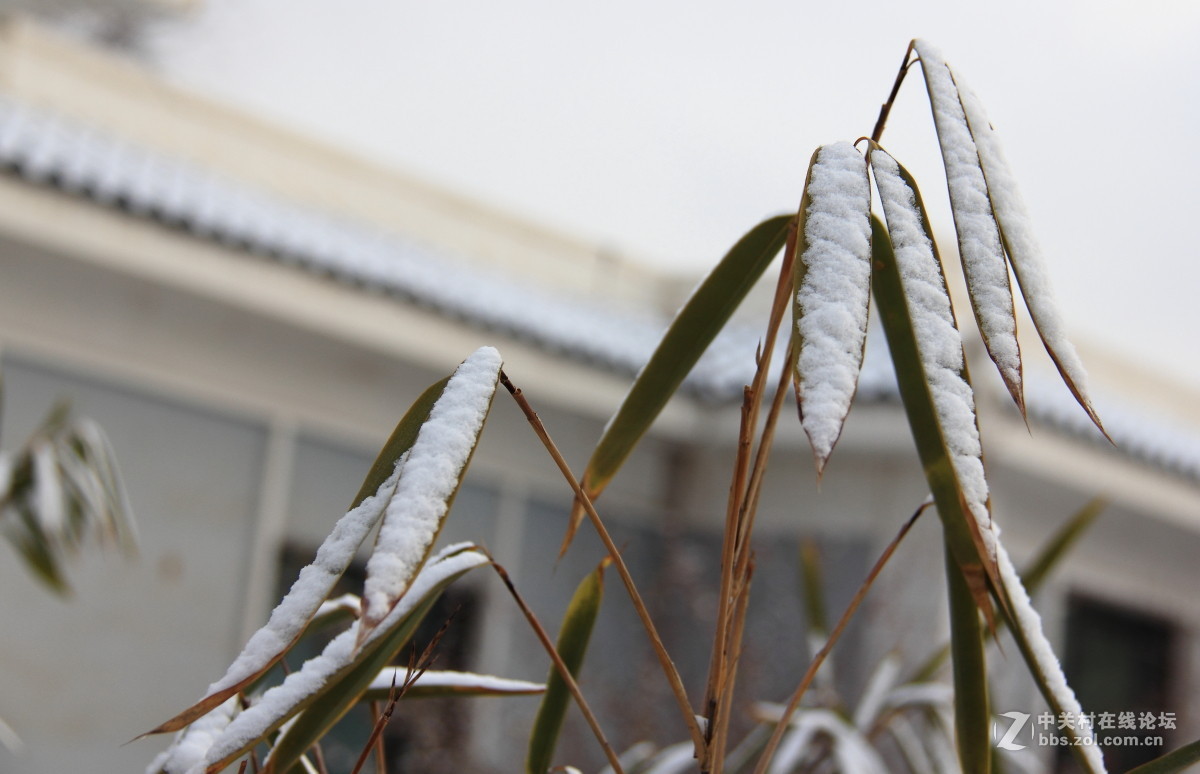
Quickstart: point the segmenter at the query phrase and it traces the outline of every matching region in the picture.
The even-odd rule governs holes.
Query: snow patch
[[[989,352],[1008,385],[1021,385],[1021,365],[1008,269],[977,147],[970,130],[953,76],[940,51],[926,42],[918,40],[915,45],[924,72],[947,177],[947,181],[963,264],[975,312]]]
[[[400,479],[386,510],[375,548],[368,562],[363,598],[365,630],[374,626],[403,594],[423,562],[439,531],[451,498],[459,485],[460,476],[475,447],[494,394],[502,361],[498,350],[483,346],[464,361],[446,385],[421,428],[404,464],[399,467]]]
[[[799,314],[796,324],[802,343],[798,361],[802,423],[821,466],[839,437],[857,387],[867,329],[871,263],[870,186],[864,158],[850,143],[841,142],[820,147],[812,166],[806,193],[809,202],[805,217],[804,235],[806,247],[799,259],[804,267],[804,275],[795,296]]]

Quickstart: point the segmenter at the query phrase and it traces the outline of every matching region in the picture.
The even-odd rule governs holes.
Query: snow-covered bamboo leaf
[[[404,691],[403,698],[410,699],[455,696],[472,696],[476,697],[529,695],[542,693],[547,689],[544,684],[528,681],[465,672],[426,670]],[[388,701],[394,687],[398,688],[404,684],[407,674],[407,667],[387,667],[375,677],[361,697],[360,701]]]
[[[586,576],[576,589],[565,613],[556,644],[556,650],[572,676],[577,676],[582,664],[603,596],[603,574],[605,563]],[[546,774],[550,767],[559,734],[571,697],[566,682],[553,666],[547,679],[547,687],[531,730],[526,765],[526,774]]]
[[[953,77],[940,52],[925,40],[915,40],[913,45],[920,58],[945,168],[961,260],[974,313],[986,347],[1012,397],[1023,414],[1025,410],[1023,393],[1021,356],[1016,333],[1014,302],[1008,267],[987,184]]]
[[[379,673],[407,642],[445,587],[469,570],[487,563],[488,558],[468,544],[459,544],[443,550],[422,569],[404,597],[357,649],[358,623],[333,639],[320,654],[286,677],[283,683],[268,690],[256,703],[236,717],[215,741],[206,754],[207,773],[216,774],[293,718],[274,745],[264,772],[284,772],[354,704]]]
[[[1057,716],[1081,717],[1083,711],[1074,693],[1067,683],[1061,666],[1044,632],[1039,614],[1033,607],[1026,591],[1003,545],[997,543],[997,561],[1001,582],[998,592],[1004,599],[1003,608],[1014,638],[1025,662],[1041,693]],[[1083,768],[1091,774],[1103,774],[1105,770],[1100,749],[1093,739],[1083,740],[1084,733],[1069,726],[1062,731],[1071,739],[1070,750]]]
[[[986,587],[999,585],[995,564],[995,533],[991,520],[989,494],[982,461],[982,450],[964,353],[926,212],[912,176],[880,148],[871,151],[871,164],[888,224],[886,228],[875,218],[873,287],[907,417],[948,542],[980,609],[992,616]]]
[[[482,347],[464,361],[446,384],[419,430],[405,459],[397,467],[400,476],[386,508],[373,551],[367,563],[359,638],[361,643],[403,596],[409,585],[428,557],[456,495],[475,449],[493,400],[502,363],[500,353],[492,347]]]
[[[951,67],[951,72],[971,135],[975,143],[1001,239],[1035,328],[1047,351],[1073,395],[1099,429],[1105,431],[1092,405],[1088,392],[1086,372],[1076,351],[1066,335],[1066,325],[1059,311],[1041,248],[1032,228],[1028,211],[995,131],[980,100]]]
[[[1200,761],[1200,740],[1197,740],[1129,771],[1128,774],[1178,774],[1187,770],[1195,764]]]
[[[209,686],[206,697],[146,734],[155,734],[178,730],[260,679],[298,640],[352,561],[359,548],[377,524],[395,489],[399,474],[398,462],[413,444],[418,430],[428,417],[433,404],[442,392],[448,377],[427,389],[403,416],[377,458],[351,508],[335,525],[316,553],[314,561],[303,569],[289,591],[271,613],[267,623],[253,634],[223,677]]]
[[[817,471],[820,476],[842,430],[855,393],[865,351],[871,266],[870,185],[864,156],[848,141],[818,147],[811,160],[797,226],[797,259],[794,264],[793,342],[797,354],[794,374],[802,424],[813,448]]]
[[[956,745],[962,772],[988,772],[991,752],[990,735],[991,720],[984,634],[978,609],[965,578],[947,545],[945,563],[949,601],[949,619],[951,639],[951,661],[955,700],[953,704]]]
[[[753,228],[738,241],[697,288],[675,317],[650,359],[638,375],[618,410],[606,427],[585,468],[581,485],[590,498],[596,498],[612,479],[633,449],[785,243],[794,215],[782,215],[767,219]],[[563,547],[564,553],[585,513],[579,504],[573,509]]]

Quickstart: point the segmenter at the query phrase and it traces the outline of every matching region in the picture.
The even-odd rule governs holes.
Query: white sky
[[[910,38],[927,37],[969,78],[1001,135],[1047,251],[1059,295],[1078,340],[1097,340],[1200,388],[1199,312],[1200,259],[1193,234],[1200,155],[1193,140],[1200,124],[1200,3],[1193,0],[1048,0],[816,3],[801,0],[669,1],[462,0],[431,3],[378,0],[205,0],[194,21],[163,31],[158,57],[169,74],[185,83],[361,153],[663,267],[700,273],[758,218],[797,206],[809,156],[818,144],[869,134]],[[949,225],[944,180],[922,81],[915,70],[905,84],[883,145],[914,172],[939,221]]]

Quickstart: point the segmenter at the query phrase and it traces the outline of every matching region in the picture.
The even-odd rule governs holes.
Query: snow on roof
[[[482,329],[504,333],[564,357],[630,376],[638,372],[653,352],[670,319],[656,310],[623,308],[537,286],[534,282],[475,265],[449,252],[294,202],[221,176],[178,157],[160,153],[0,94],[0,168],[27,180],[239,250],[413,304]],[[1200,438],[1166,422],[1143,421],[1133,407],[1104,411],[1105,424],[1124,452],[1200,481]],[[720,335],[683,385],[689,396],[713,404],[740,400],[743,386],[752,379],[755,349],[762,336],[760,327],[734,323]],[[898,396],[885,345],[869,343],[857,393],[859,401],[894,400]],[[1027,399],[1031,417],[1074,435],[1091,436],[1090,423],[1077,408],[1035,390]]]

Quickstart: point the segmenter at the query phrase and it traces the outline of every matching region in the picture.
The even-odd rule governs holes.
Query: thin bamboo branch
[[[888,97],[881,107],[880,113],[870,138],[876,143],[880,142],[884,129],[892,107],[898,95],[901,86],[908,71],[914,60],[910,61],[915,41],[911,41],[906,50],[903,61]]]
[[[553,642],[537,618],[516,589],[507,572],[502,566],[493,561],[491,565],[500,577],[519,607],[554,664],[557,671],[572,695],[603,750],[615,774],[624,774],[617,754],[607,740],[596,718],[569,669],[560,656]]]
[[[525,397],[522,391],[513,384],[505,372],[501,370],[499,379],[518,405],[584,508],[592,524],[610,556],[652,645],[696,746],[697,757],[701,754],[705,746],[706,740],[686,692],[682,679],[659,634],[646,605],[621,554],[590,499],[573,473],[542,422]]]
[[[792,293],[792,272],[799,240],[794,219],[788,236],[764,341],[757,354],[755,375],[751,385],[745,389],[737,455],[735,462],[726,517],[726,528],[722,548],[720,590],[718,598],[718,611],[704,705],[709,740],[718,730],[717,720],[728,717],[728,711],[721,708],[730,695],[723,688],[730,684],[731,654],[738,649],[737,642],[731,641],[734,617],[731,607],[739,597],[737,588],[745,582],[737,571],[745,572],[746,564],[742,559],[743,551],[748,552],[749,533],[744,524],[747,513],[748,492],[753,478],[751,471],[751,449],[777,336]],[[721,760],[710,752],[701,758],[701,774],[718,774],[722,766]],[[761,452],[755,458],[753,470],[758,471],[767,461]]]
[[[754,774],[764,774],[794,713],[816,674],[840,638],[844,630],[880,573],[900,543],[922,513],[933,504],[932,499],[927,499],[916,510],[885,549],[870,571],[834,628],[827,641],[815,655],[774,730],[754,770]]]

